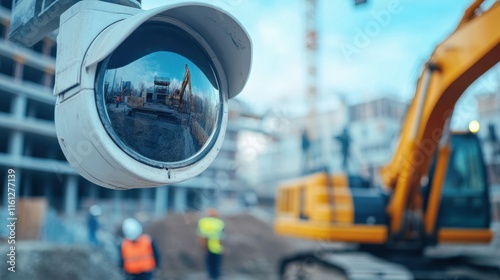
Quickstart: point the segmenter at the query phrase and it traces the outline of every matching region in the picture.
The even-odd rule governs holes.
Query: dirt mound
[[[225,251],[223,262],[223,268],[224,274],[238,274],[251,275],[253,279],[269,279],[269,275],[276,275],[278,260],[293,251],[295,247],[286,239],[280,238],[273,233],[272,226],[250,215],[243,214],[235,216],[226,216],[222,217],[225,223],[225,237],[224,241]],[[162,279],[185,279],[190,274],[204,271],[204,254],[198,243],[196,226],[198,218],[202,217],[198,214],[171,214],[166,218],[156,222],[147,227],[146,231],[151,234],[158,246],[162,256]]]

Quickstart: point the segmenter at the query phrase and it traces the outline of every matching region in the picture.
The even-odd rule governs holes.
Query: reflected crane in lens
[[[185,72],[183,80],[181,86],[180,90],[176,90],[175,94],[172,95],[173,99],[177,101],[178,106],[182,108],[182,102],[184,94],[186,90],[187,87],[189,91],[189,98],[190,108],[191,112],[194,112],[194,107],[192,91],[191,78],[191,76],[189,68],[187,64],[185,64]]]

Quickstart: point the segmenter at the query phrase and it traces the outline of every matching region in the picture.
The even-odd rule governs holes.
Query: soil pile
[[[275,235],[271,225],[247,214],[221,217],[225,221],[224,244],[225,249],[223,263],[223,271],[225,275],[241,274],[251,276],[251,279],[269,279],[277,273],[279,259],[295,251],[296,246],[289,240]],[[155,240],[162,256],[161,275],[163,279],[186,279],[190,274],[204,272],[204,253],[198,242],[197,231],[197,220],[201,217],[200,214],[170,214],[169,216],[150,225],[146,230]]]

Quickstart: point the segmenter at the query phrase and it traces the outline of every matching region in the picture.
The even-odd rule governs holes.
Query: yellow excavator
[[[399,249],[422,253],[424,248],[444,243],[489,243],[493,235],[490,229],[490,209],[488,181],[480,144],[476,135],[469,132],[450,132],[449,121],[456,102],[470,84],[500,61],[500,1],[497,1],[488,8],[482,9],[483,0],[476,0],[466,11],[456,30],[436,47],[417,83],[415,95],[403,123],[398,146],[391,161],[380,170],[382,181],[375,186],[369,187],[355,183],[349,175],[320,172],[283,183],[277,188],[275,232],[280,235],[316,240],[342,242],[361,244],[361,248],[375,248],[378,253],[394,252]],[[281,265],[281,273],[283,278],[286,263]],[[340,270],[352,270],[346,276],[357,269],[352,267]],[[288,262],[299,259],[289,258]],[[300,259],[309,257],[303,254]]]
[[[187,64],[185,66],[185,72],[183,80],[181,86],[180,90],[176,90],[172,95],[171,97],[174,101],[174,104],[178,106],[179,107],[183,108],[183,98],[186,88],[189,90],[189,100],[190,108],[191,112],[194,112],[194,108],[193,97],[191,82],[191,76],[190,71]]]

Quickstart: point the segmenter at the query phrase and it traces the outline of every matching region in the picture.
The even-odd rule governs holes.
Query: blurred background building
[[[344,128],[347,128],[351,139],[349,169],[349,173],[361,173],[368,176],[383,165],[391,158],[393,151],[406,110],[407,104],[398,98],[389,96],[363,101],[348,105],[344,102],[339,103],[330,109],[326,108],[317,114],[319,121],[322,125],[320,132],[321,141],[312,141],[311,148],[312,157],[318,162],[317,167],[328,166],[331,172],[342,172],[342,164],[341,145],[335,138],[342,133]],[[250,162],[246,168],[246,174],[242,175],[253,186],[260,196],[267,197],[274,197],[275,187],[280,181],[300,176],[304,171],[304,155],[301,149],[301,137],[304,127],[307,127],[307,116],[296,116],[278,115],[270,111],[262,121],[280,125],[279,129],[266,137],[253,135],[260,145],[264,147],[254,162]]]
[[[485,156],[485,159],[489,173],[490,182],[495,185],[500,185],[500,137],[499,133],[500,129],[500,90],[499,92],[480,95],[477,98],[478,113],[481,126],[479,133],[479,135],[483,143],[483,152]]]
[[[280,106],[273,106],[259,118],[261,130],[242,133],[243,138],[240,142],[240,149],[239,160],[241,167],[240,175],[263,199],[274,199],[276,188],[280,181],[297,177],[304,173],[304,169],[317,168],[328,166],[339,171],[341,164],[335,157],[339,152],[340,146],[332,139],[336,135],[341,133],[347,122],[348,114],[348,106],[339,100],[338,95],[332,95],[326,99],[321,100],[318,104],[317,120],[321,125],[321,129],[317,131],[318,139],[309,139],[310,143],[309,159],[306,159],[305,153],[302,149],[302,136],[308,125],[308,118],[304,111],[298,108],[296,100],[286,101]],[[306,160],[311,162],[307,165]],[[323,106],[328,104],[332,106]]]
[[[378,170],[391,159],[397,142],[402,122],[405,116],[408,104],[395,97],[382,97],[350,106],[349,109],[350,132],[352,140],[352,152],[353,162],[359,166],[355,169],[370,174],[378,174]],[[359,165],[362,161],[363,165]]]
[[[491,194],[493,205],[492,213],[494,220],[500,220],[500,137],[499,133],[500,129],[500,89],[495,92],[477,96],[477,107],[481,128],[478,134],[482,141],[483,145],[483,153],[485,157],[485,163],[487,167],[489,177],[489,181],[492,187]]]

